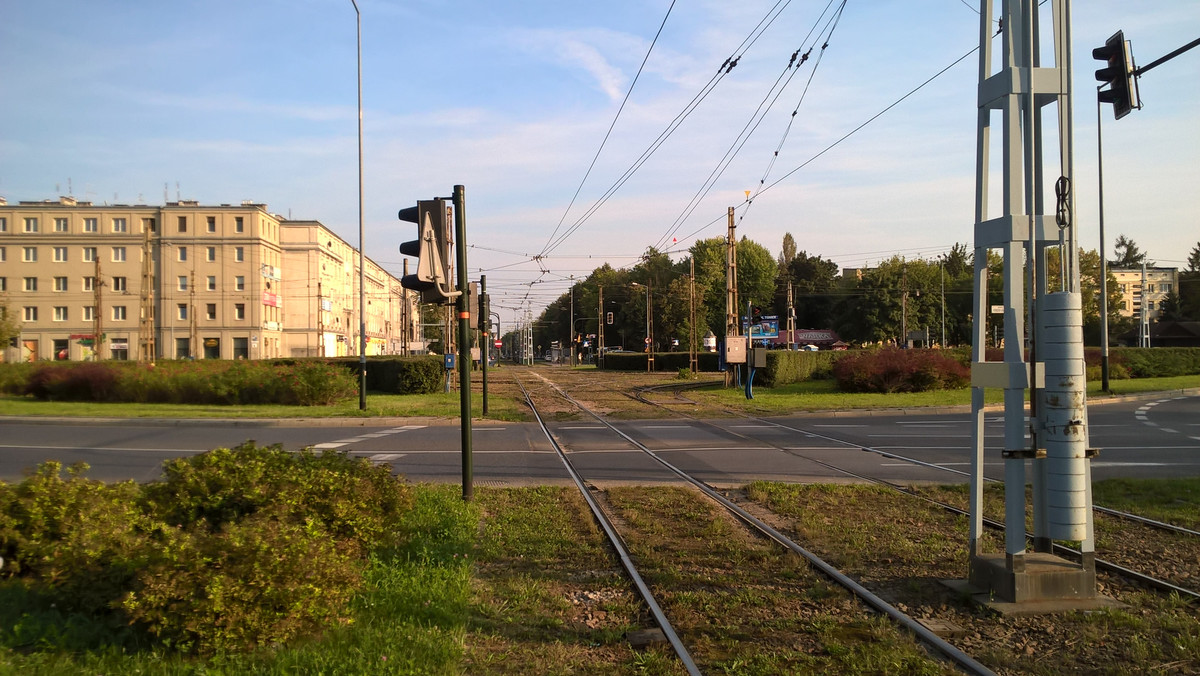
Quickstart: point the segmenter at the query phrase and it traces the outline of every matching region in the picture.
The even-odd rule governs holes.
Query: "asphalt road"
[[[733,484],[755,479],[790,481],[840,481],[850,477],[817,461],[899,481],[964,481],[964,475],[913,465],[882,454],[889,452],[964,473],[969,466],[969,413],[904,415],[870,412],[846,415],[780,417],[764,422],[735,419],[712,420],[706,423],[683,420],[625,421],[617,426],[669,462],[713,484]],[[0,419],[0,480],[18,481],[42,461],[88,462],[90,477],[106,480],[132,479],[145,482],[159,477],[163,461],[251,440],[295,450],[303,447],[334,448],[389,464],[412,480],[458,482],[461,478],[461,434],[457,425],[392,420],[386,425],[339,427],[327,422],[296,426],[215,421],[44,422]],[[1092,406],[1089,412],[1091,445],[1102,450],[1092,464],[1093,478],[1200,476],[1200,396],[1174,396]],[[474,481],[481,486],[568,482],[564,468],[536,424],[475,422],[473,426]],[[670,480],[665,469],[592,420],[550,425],[583,475],[591,481],[649,482]],[[985,472],[994,478],[1002,475],[1000,412],[988,412]]]

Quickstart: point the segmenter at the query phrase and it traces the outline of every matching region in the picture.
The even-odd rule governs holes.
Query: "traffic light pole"
[[[491,342],[489,328],[489,320],[486,301],[486,275],[481,275],[480,279],[478,308],[479,314],[479,325],[481,329],[481,366],[482,388],[481,416],[486,417],[488,413],[488,365]]]
[[[462,459],[462,496],[464,501],[471,501],[473,497],[473,463],[472,459],[471,402],[470,315],[467,272],[466,230],[464,185],[455,185],[453,189],[453,201],[455,221],[455,245],[458,273],[457,289],[458,343],[458,360],[460,387],[460,416]]]

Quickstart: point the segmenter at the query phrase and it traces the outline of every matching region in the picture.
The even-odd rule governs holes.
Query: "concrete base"
[[[1071,600],[1093,598],[1096,594],[1095,568],[1085,568],[1078,564],[1044,552],[1027,552],[1018,557],[1017,565],[1010,567],[1006,554],[981,554],[971,558],[968,581],[975,587],[988,592],[1000,600],[1015,603],[1049,600]]]
[[[1128,606],[1109,597],[1098,595],[1089,598],[1041,600],[1016,603],[1000,600],[991,593],[974,586],[965,580],[941,580],[943,585],[976,603],[1006,617],[1039,615],[1066,612],[1094,610],[1105,608],[1123,608]]]
[[[1006,554],[985,554],[971,557],[968,581],[943,581],[947,586],[965,595],[969,595],[977,602],[1005,615],[1046,613],[1120,606],[1115,600],[1097,594],[1094,567],[1081,565],[1044,552],[1027,552],[1020,556],[1016,566],[1010,566]]]

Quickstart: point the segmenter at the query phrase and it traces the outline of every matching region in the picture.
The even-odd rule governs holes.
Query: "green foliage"
[[[397,394],[429,394],[441,391],[445,374],[443,364],[439,356],[398,357],[368,357],[366,365],[367,369],[367,389],[373,391]],[[351,374],[351,378],[357,383],[359,378],[360,361],[355,357],[346,357],[334,360],[336,364],[345,369]]]
[[[677,372],[676,379],[679,380],[691,380],[695,379],[696,375],[690,368],[679,368]]]
[[[820,351],[816,352],[804,351],[770,350],[767,354],[767,367],[758,371],[756,376],[763,387],[773,387],[811,380],[831,378],[833,365],[839,358],[851,353],[844,351]]]
[[[111,625],[135,625],[168,647],[185,652],[222,652],[278,643],[327,628],[345,618],[370,553],[401,546],[404,535],[396,526],[413,507],[412,490],[386,468],[339,453],[290,453],[277,446],[261,448],[250,442],[234,449],[222,449],[168,463],[165,481],[142,486],[129,482],[111,485],[83,478],[84,467],[72,468],[64,480],[59,463],[47,463],[15,488],[0,484],[0,553],[7,561],[2,573],[23,582],[31,593],[54,601],[56,606]]]
[[[24,373],[25,381],[19,392],[42,400],[236,405],[253,404],[276,404],[309,406],[334,404],[357,393],[357,384],[345,370],[318,360],[282,362],[213,361],[160,362],[154,366],[125,362],[100,362],[38,364],[28,371],[14,370],[6,382],[5,389],[16,389],[15,379]]]
[[[297,524],[286,507],[278,503],[243,520],[226,524],[217,532],[184,529],[156,545],[151,563],[138,573],[136,587],[125,595],[120,606],[132,619],[166,644],[184,652],[219,652],[251,649],[263,645],[276,645],[300,635],[313,633],[343,618],[352,593],[360,583],[362,567],[355,543],[332,537],[315,518]]]
[[[41,464],[33,475],[15,487],[4,487],[0,503],[0,555],[5,559],[4,576],[18,575],[35,582],[43,592],[64,608],[103,614],[129,584],[146,559],[146,544],[160,533],[161,527],[137,507],[138,487],[132,482],[109,484],[83,478],[87,465],[72,466],[63,479],[61,463],[51,461]]]
[[[849,354],[839,359],[833,366],[833,373],[840,389],[847,392],[919,392],[940,389],[951,389],[964,387],[969,384],[969,370],[954,359],[935,350],[912,350],[884,349]]]
[[[1118,364],[1127,369],[1131,377],[1138,378],[1159,377],[1200,374],[1200,348],[1110,348],[1110,372],[1113,364]]]
[[[170,525],[218,530],[273,506],[280,518],[286,517],[298,524],[314,520],[334,537],[357,541],[372,549],[387,544],[388,524],[411,507],[412,497],[410,487],[394,478],[387,466],[376,466],[364,458],[355,459],[345,454],[327,451],[317,454],[307,450],[290,454],[278,446],[261,447],[249,442],[232,449],[221,448],[199,455],[166,462],[163,481],[148,485],[144,492],[151,510]]]

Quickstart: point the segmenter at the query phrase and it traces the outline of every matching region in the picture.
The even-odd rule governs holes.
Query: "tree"
[[[13,339],[19,337],[21,330],[21,323],[15,314],[9,311],[8,300],[6,296],[0,295],[0,349],[6,348]]]
[[[786,289],[789,281],[792,285],[797,328],[828,328],[832,326],[833,318],[834,294],[837,282],[838,268],[836,262],[802,251],[793,256],[789,264],[779,269],[776,309],[780,317],[786,317]]]
[[[1114,258],[1110,264],[1113,268],[1130,269],[1139,268],[1144,264],[1152,267],[1155,262],[1147,260],[1147,254],[1141,251],[1134,241],[1122,234],[1118,236],[1114,248]]]
[[[796,243],[791,233],[789,232],[784,235],[782,243],[780,256],[777,260],[777,264],[780,269],[785,268],[796,257]]]
[[[776,275],[778,268],[774,259],[765,247],[743,236],[737,247],[737,274],[739,302],[742,306],[739,310],[739,315],[744,311],[747,301],[765,305],[773,301]]]
[[[1200,321],[1200,242],[1192,250],[1187,260],[1188,269],[1179,273],[1178,304],[1178,315],[1181,320],[1188,321]]]

